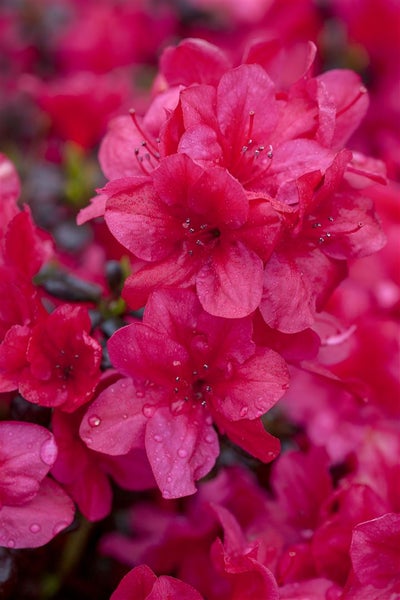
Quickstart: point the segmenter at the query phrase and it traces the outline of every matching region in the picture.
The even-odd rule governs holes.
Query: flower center
[[[221,232],[219,228],[208,224],[197,217],[196,218],[188,217],[182,222],[182,227],[184,230],[184,239],[183,243],[186,251],[191,256],[205,250],[211,250],[216,244],[221,235]]]
[[[195,368],[189,376],[176,375],[173,389],[174,399],[170,406],[172,414],[179,414],[186,411],[191,407],[193,408],[199,404],[204,407],[207,405],[207,401],[212,391],[212,387],[207,380],[206,375],[209,368],[208,364],[204,364],[199,368]]]

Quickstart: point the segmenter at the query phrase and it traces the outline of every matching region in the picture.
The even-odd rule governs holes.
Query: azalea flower
[[[250,318],[231,321],[211,316],[203,310],[193,291],[154,292],[146,306],[143,323],[137,322],[117,330],[108,342],[108,349],[112,363],[125,377],[102,392],[90,407],[83,420],[80,433],[89,448],[112,455],[125,454],[132,448],[144,446],[156,480],[165,498],[184,496],[196,492],[194,482],[207,474],[213,466],[219,451],[218,438],[213,423],[234,442],[255,456],[267,462],[273,459],[279,451],[279,442],[265,431],[260,419],[281,397],[288,386],[288,376],[285,362],[276,352],[264,347],[256,347],[251,338],[252,323]]]

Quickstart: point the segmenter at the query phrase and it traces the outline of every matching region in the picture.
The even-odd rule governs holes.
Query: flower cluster
[[[378,53],[369,3],[365,10],[341,0],[330,1],[331,18],[309,1],[250,2],[245,12],[231,0],[188,0],[182,13],[165,2],[158,5],[62,0],[59,15],[47,0],[32,2],[37,14],[7,8],[0,17],[1,47],[10,61],[0,73],[6,94],[0,105],[0,141],[7,140],[0,157],[0,534],[0,588],[7,598],[72,597],[157,600],[350,600],[400,598],[400,533],[399,324],[400,284],[396,244],[399,232],[397,141],[387,127],[392,111],[377,125],[377,106],[384,89],[394,90],[389,75],[389,55],[399,41],[395,34]],[[24,568],[24,549],[43,547],[41,575],[26,572],[26,585],[13,575]],[[362,50],[368,54],[375,80],[367,92]],[[22,128],[7,138],[6,122],[16,110]],[[396,27],[389,2],[383,2],[389,30]],[[348,25],[348,45],[339,43],[338,28]],[[32,25],[33,45],[24,38],[22,25]],[[360,73],[345,67],[352,55]],[[38,129],[27,128],[30,113]],[[369,132],[382,132],[373,144]]]

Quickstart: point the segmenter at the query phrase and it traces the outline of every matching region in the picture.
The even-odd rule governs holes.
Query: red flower
[[[90,407],[82,422],[81,435],[90,448],[113,455],[126,453],[133,447],[145,447],[154,475],[164,497],[177,497],[195,493],[194,481],[206,475],[212,467],[218,454],[218,438],[212,426],[213,420],[220,430],[250,453],[267,462],[275,457],[279,449],[279,442],[265,431],[259,419],[282,395],[288,384],[287,370],[283,359],[275,352],[266,348],[257,348],[251,340],[252,324],[249,318],[231,321],[211,316],[203,311],[194,293],[188,291],[160,292],[153,293],[146,307],[143,323],[134,323],[115,332],[108,345],[111,360],[121,373],[132,378],[119,381],[103,392]],[[118,396],[118,405],[113,399]]]
[[[25,364],[21,365],[21,369],[18,379],[18,384],[20,392],[26,400],[44,406],[60,407],[67,412],[72,412],[89,400],[93,393],[100,376],[101,347],[89,334],[91,325],[87,310],[80,307],[72,307],[64,304],[34,326],[29,336],[26,349]]]
[[[110,196],[106,206],[105,219],[113,235],[138,258],[146,263],[127,280],[124,295],[130,305],[137,308],[144,304],[149,293],[156,287],[187,287],[195,284],[200,302],[205,310],[214,315],[233,318],[246,316],[256,309],[261,300],[263,273],[263,261],[269,257],[280,229],[279,219],[268,204],[255,201],[250,203],[242,187],[225,169],[214,167],[204,170],[183,154],[165,158],[150,179],[129,179],[109,184],[106,189]]]

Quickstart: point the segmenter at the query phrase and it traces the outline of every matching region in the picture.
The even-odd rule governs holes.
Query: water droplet
[[[162,442],[162,436],[161,436],[157,434],[153,436],[154,441],[156,441],[158,443]]]
[[[182,448],[180,448],[177,453],[180,458],[184,458],[187,457],[188,453],[186,449]]]
[[[209,367],[209,365],[205,363],[203,365],[203,369],[207,370]]]
[[[226,374],[229,376],[231,376],[233,372],[233,365],[231,361],[228,361],[226,365]]]
[[[53,465],[57,456],[57,447],[55,443],[53,438],[50,438],[44,442],[41,447],[40,452],[40,457],[43,462],[47,465]]]
[[[128,419],[128,414],[124,413],[122,416],[122,417],[124,420]]]
[[[178,360],[174,360],[172,363],[173,366],[176,367],[180,366],[181,365],[181,361]]]
[[[41,526],[40,525],[36,523],[32,523],[29,527],[29,530],[33,533],[37,533],[41,530]]]
[[[214,436],[211,434],[207,434],[205,437],[205,441],[206,443],[210,443],[210,444],[214,442]]]
[[[240,411],[240,415],[241,417],[245,417],[247,415],[248,411],[248,407],[244,406]]]
[[[88,422],[91,427],[97,427],[101,424],[101,420],[98,416],[94,415],[88,418]]]
[[[56,535],[66,528],[69,524],[69,523],[65,521],[61,521],[58,523],[56,523],[53,529],[53,534]]]
[[[167,475],[166,481],[169,483],[173,482],[172,481],[172,477],[169,475],[168,477]]]
[[[207,425],[211,425],[213,421],[211,416],[209,415],[205,418],[205,422]]]
[[[7,547],[12,548],[16,547],[15,546],[15,540],[10,538],[7,542]]]
[[[151,405],[147,404],[143,407],[142,411],[145,417],[149,418],[153,416],[155,411],[155,407]]]
[[[137,390],[136,393],[136,397],[141,398],[142,398],[146,395],[145,394],[143,391],[139,390]]]
[[[165,489],[163,491],[162,489],[162,494],[163,498],[167,499],[171,498],[171,492],[169,490]]]

